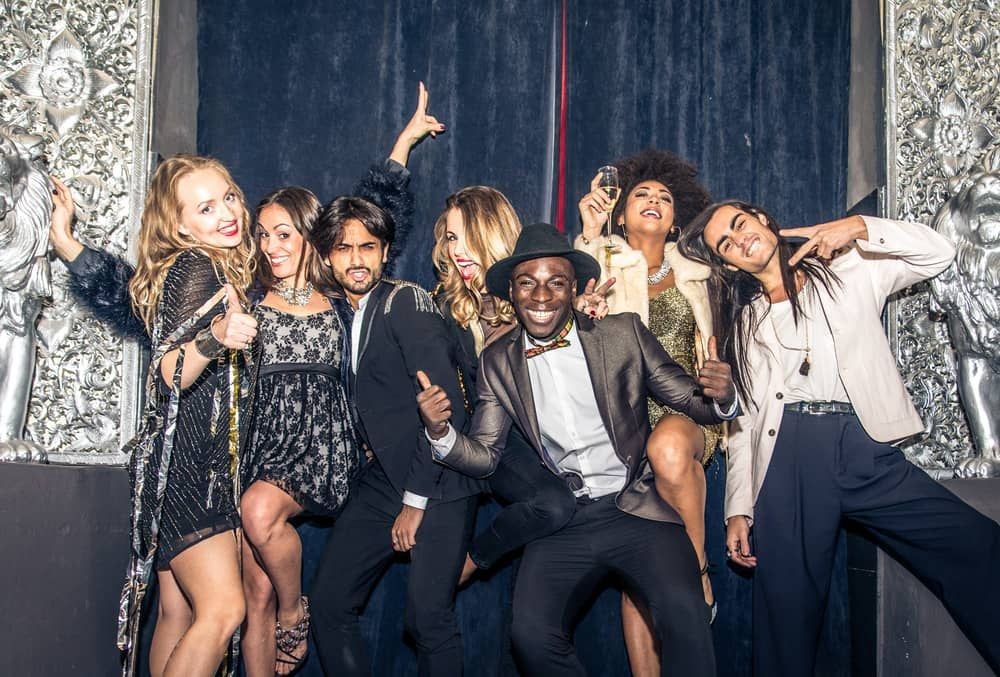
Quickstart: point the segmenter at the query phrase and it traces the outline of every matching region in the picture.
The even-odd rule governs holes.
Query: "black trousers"
[[[571,518],[576,508],[576,499],[565,482],[544,466],[537,453],[516,431],[512,431],[497,468],[489,480],[491,493],[502,502],[509,504],[495,518],[473,541],[469,555],[480,569],[489,569],[503,556],[538,538],[548,535],[563,527]]]
[[[313,631],[323,670],[328,675],[369,677],[371,671],[366,649],[360,633],[359,617],[375,585],[393,559],[390,530],[402,507],[401,498],[392,487],[378,463],[373,461],[366,470],[343,513],[336,522],[321,559],[310,596]],[[454,605],[456,587],[473,527],[476,496],[443,503],[432,502],[426,510],[411,551],[404,625],[417,643],[419,675],[462,675],[463,651]]]
[[[755,674],[760,677],[812,675],[829,590],[834,550],[842,518],[861,526],[880,546],[907,567],[939,597],[965,633],[995,671],[1000,672],[1000,637],[995,630],[1000,598],[996,569],[1000,556],[1000,526],[965,503],[907,460],[899,449],[872,441],[854,415],[813,415],[786,411],[767,474],[756,503],[752,537],[758,564],[754,573],[753,640]]]
[[[522,674],[548,677],[586,674],[572,643],[573,627],[597,587],[609,577],[615,577],[648,606],[662,651],[662,674],[683,677],[716,676],[713,645],[709,625],[709,610],[704,601],[697,558],[683,526],[647,520],[619,511],[611,495],[588,505],[580,505],[568,525],[554,534],[527,544],[521,564],[514,593],[512,638],[515,654]]]

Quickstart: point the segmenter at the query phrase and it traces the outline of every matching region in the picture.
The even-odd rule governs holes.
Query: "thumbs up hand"
[[[237,350],[247,348],[256,336],[257,332],[257,321],[253,316],[243,312],[241,302],[235,290],[231,284],[226,284],[226,313],[219,319],[213,320],[212,329],[213,334],[217,340],[228,348]]]
[[[451,403],[445,391],[439,386],[431,384],[429,377],[422,371],[418,370],[416,374],[421,390],[417,395],[417,402],[419,410],[429,437],[433,439],[441,439],[448,431],[448,422],[451,417]]]
[[[705,396],[714,399],[723,410],[731,406],[735,398],[735,389],[732,378],[730,365],[719,360],[716,338],[711,336],[708,343],[708,356],[701,369],[697,380]]]

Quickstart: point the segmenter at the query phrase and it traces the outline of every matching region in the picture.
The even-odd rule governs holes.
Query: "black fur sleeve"
[[[368,200],[387,212],[392,216],[395,226],[395,237],[389,253],[385,274],[391,276],[396,258],[403,250],[411,228],[414,206],[414,199],[409,187],[410,173],[406,168],[392,160],[387,160],[380,164],[373,165],[355,188],[353,194]]]
[[[114,332],[122,337],[136,340],[147,345],[149,340],[145,327],[140,319],[133,311],[129,296],[128,285],[135,268],[123,259],[110,253],[85,247],[78,257],[66,265],[70,273],[69,290],[73,298],[96,318],[109,325]]]

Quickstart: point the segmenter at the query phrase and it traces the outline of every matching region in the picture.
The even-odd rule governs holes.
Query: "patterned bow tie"
[[[525,355],[528,359],[544,353],[548,351],[569,346],[570,342],[565,338],[569,333],[573,325],[573,316],[571,315],[567,323],[557,336],[549,343],[539,344],[529,335],[527,335],[528,340],[534,347],[526,349]]]

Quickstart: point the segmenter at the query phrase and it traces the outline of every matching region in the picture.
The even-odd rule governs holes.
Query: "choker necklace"
[[[311,298],[314,288],[311,282],[307,281],[304,287],[298,288],[288,286],[284,280],[279,280],[272,290],[289,305],[294,306],[303,306],[307,304]]]
[[[663,260],[658,270],[652,274],[647,276],[647,282],[650,286],[655,285],[663,281],[671,271],[671,267],[667,258],[664,256]]]

